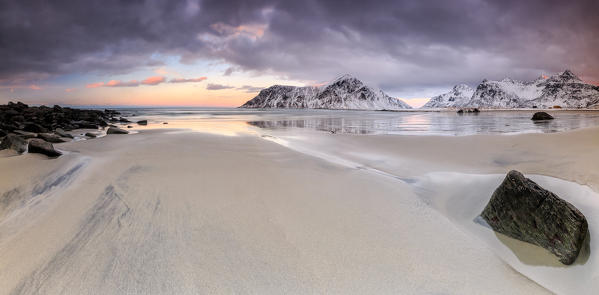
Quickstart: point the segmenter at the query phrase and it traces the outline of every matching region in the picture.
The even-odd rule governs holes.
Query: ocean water
[[[550,112],[556,120],[541,122],[535,122],[530,119],[535,111],[486,111],[476,114],[458,114],[452,111],[442,112],[427,112],[411,111],[403,112],[369,111],[319,110],[260,110],[229,108],[123,108],[118,110],[133,121],[147,119],[151,128],[187,128],[214,133],[234,134],[262,130],[280,130],[307,129],[325,132],[352,134],[435,135],[458,136],[481,134],[551,133],[591,127],[599,126],[599,111],[556,111]]]

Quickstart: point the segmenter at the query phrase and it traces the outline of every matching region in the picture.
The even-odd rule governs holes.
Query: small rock
[[[5,149],[10,149],[15,151],[20,154],[24,153],[27,149],[27,142],[22,138],[21,137],[14,134],[8,134],[8,135],[4,137],[0,143],[0,150]]]
[[[148,121],[146,120],[141,120],[137,122],[137,124],[142,125],[147,125],[148,123]]]
[[[128,131],[119,128],[113,127],[109,127],[107,131],[107,134],[128,134]]]
[[[62,137],[68,138],[72,138],[74,137],[70,134],[65,132],[66,131],[60,128],[57,128],[54,132],[58,135]]]
[[[28,150],[29,153],[38,153],[43,154],[49,157],[57,157],[61,155],[62,155],[62,153],[58,151],[55,150],[52,144],[43,140],[39,139],[33,139],[29,141]]]
[[[496,189],[487,205],[480,215],[491,227],[495,231],[516,239],[543,247],[556,255],[563,264],[570,265],[575,261],[582,247],[588,231],[588,224],[584,215],[572,205],[551,192],[542,188],[531,180],[523,176],[520,172],[512,170],[507,175],[501,185]]]
[[[98,125],[92,122],[86,121],[73,121],[70,123],[79,127],[77,128],[86,129],[98,129]]]
[[[84,134],[86,135],[85,136],[92,138],[96,138],[97,136],[96,134],[89,132]]]
[[[532,120],[536,121],[541,120],[552,120],[555,118],[549,114],[545,112],[536,112],[531,119]]]
[[[14,130],[13,133],[24,139],[36,138],[37,137],[37,133],[28,132],[20,130]]]
[[[39,138],[44,140],[48,142],[55,143],[61,143],[66,141],[62,139],[58,136],[59,135],[48,133],[40,133],[36,136]]]
[[[129,125],[128,124],[127,128],[133,128],[133,126]]]
[[[38,124],[34,123],[26,123],[23,129],[25,131],[37,133],[44,133],[48,132],[48,130]]]
[[[127,119],[123,117],[120,117],[118,121],[123,123],[127,123],[132,122]]]
[[[478,113],[481,111],[477,108],[462,108],[457,111],[458,114],[469,113]]]
[[[163,122],[163,124],[168,124],[168,122]]]

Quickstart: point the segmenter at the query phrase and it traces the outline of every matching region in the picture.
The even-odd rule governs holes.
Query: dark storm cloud
[[[445,86],[459,82],[476,83],[483,78],[501,78],[505,76],[527,80],[542,73],[551,73],[570,68],[588,80],[599,81],[599,18],[595,16],[599,8],[599,0],[564,1],[555,0],[507,1],[464,0],[450,1],[413,0],[409,1],[245,1],[77,1],[5,0],[0,2],[0,83],[7,84],[42,79],[68,73],[120,73],[161,64],[156,55],[177,55],[185,63],[201,58],[216,58],[232,64],[236,70],[275,74],[284,77],[314,81],[324,81],[343,73],[351,73],[387,90],[404,91],[411,89]]]

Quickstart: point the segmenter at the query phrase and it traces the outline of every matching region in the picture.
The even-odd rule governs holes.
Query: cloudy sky
[[[570,69],[589,83],[599,84],[599,0],[555,0],[464,0],[442,1],[416,0],[347,1],[193,0],[182,1],[152,0],[53,1],[37,0],[1,0],[0,5],[0,102],[18,99],[31,103],[55,104],[172,105],[236,106],[251,98],[262,88],[273,84],[314,85],[325,83],[344,73],[352,74],[366,82],[413,104],[421,103],[423,99],[446,91],[459,82],[476,86],[483,78],[498,79],[509,77],[525,80]]]

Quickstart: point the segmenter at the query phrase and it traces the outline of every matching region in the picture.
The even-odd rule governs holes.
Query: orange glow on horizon
[[[414,108],[418,108],[422,106],[431,99],[429,98],[415,98],[407,99],[397,98],[399,99],[406,103]]]

